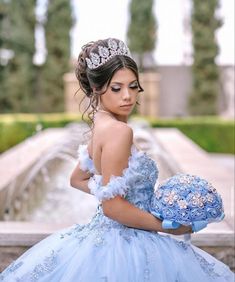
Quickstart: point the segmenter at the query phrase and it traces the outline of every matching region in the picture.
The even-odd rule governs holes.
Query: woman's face
[[[115,73],[111,80],[106,92],[101,96],[100,101],[100,109],[102,109],[110,112],[118,119],[122,120],[123,118],[126,119],[133,109],[136,103],[139,90],[138,82],[134,72],[126,68],[122,68]]]

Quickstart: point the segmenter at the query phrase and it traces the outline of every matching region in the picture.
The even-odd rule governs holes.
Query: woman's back
[[[102,175],[102,167],[101,163],[102,159],[102,154],[103,148],[114,141],[115,141],[117,134],[122,135],[124,127],[127,127],[128,125],[122,123],[109,115],[105,113],[101,113],[101,117],[100,114],[96,114],[96,116],[93,129],[92,130],[92,136],[90,141],[88,144],[88,151],[91,158],[98,173]],[[119,151],[113,151],[113,155],[118,155]]]

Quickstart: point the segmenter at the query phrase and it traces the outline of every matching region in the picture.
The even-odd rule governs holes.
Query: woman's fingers
[[[189,234],[193,233],[192,227],[191,226],[187,226],[181,225],[179,228],[175,229],[168,229],[167,232],[168,233],[175,235],[178,235]]]

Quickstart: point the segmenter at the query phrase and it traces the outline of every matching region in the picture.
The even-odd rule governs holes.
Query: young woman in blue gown
[[[171,238],[169,234],[180,235],[192,232],[191,227],[181,226],[177,229],[163,229],[160,221],[149,212],[149,204],[158,175],[158,170],[155,162],[145,153],[139,150],[133,142],[133,130],[127,125],[128,118],[134,107],[140,94],[143,90],[140,84],[137,66],[127,47],[121,40],[110,38],[89,43],[83,47],[78,59],[76,74],[81,88],[89,99],[89,106],[88,110],[92,123],[92,137],[88,144],[79,146],[79,161],[71,176],[71,186],[87,193],[93,194],[100,201],[96,213],[90,222],[85,225],[75,225],[52,234],[28,250],[0,274],[0,281],[9,282],[17,281],[64,282],[175,282],[191,282],[234,281],[234,273],[224,264],[205,252],[189,243]]]

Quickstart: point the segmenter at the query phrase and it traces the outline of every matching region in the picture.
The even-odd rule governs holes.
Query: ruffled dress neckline
[[[86,144],[80,144],[78,148],[78,155],[80,163],[80,168],[85,171],[88,171],[93,174],[97,176],[102,176],[95,167],[93,160],[90,156],[88,150],[88,145]],[[147,153],[137,148],[135,144],[132,144],[131,149],[131,153],[128,159],[128,168],[132,159],[146,154]]]
[[[95,195],[99,201],[110,199],[118,195],[126,196],[128,191],[130,187],[129,179],[137,179],[141,174],[139,170],[143,170],[143,163],[149,162],[153,163],[154,162],[144,151],[138,150],[134,144],[132,144],[131,149],[131,153],[128,159],[128,164],[126,168],[124,168],[121,175],[111,175],[109,181],[106,185],[103,185],[102,180],[102,174],[98,173],[94,165],[93,161],[90,157],[88,152],[87,145],[80,145],[78,151],[78,156],[80,168],[85,171],[87,171],[93,174],[90,178],[88,182],[88,186],[90,190],[91,194]],[[152,182],[156,181],[154,176],[154,178]],[[154,185],[154,183],[151,184]]]

